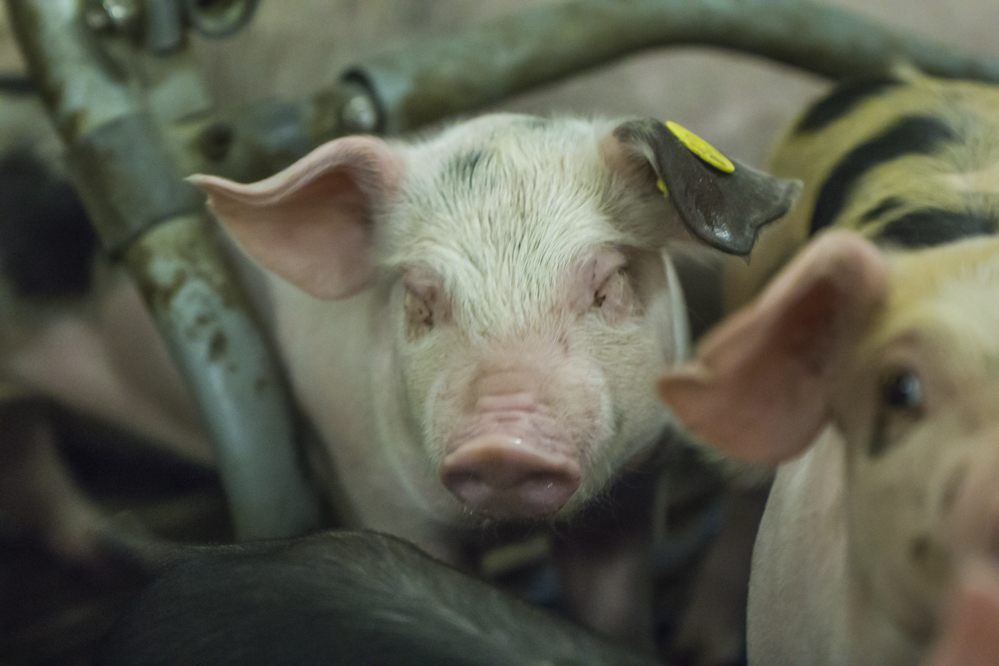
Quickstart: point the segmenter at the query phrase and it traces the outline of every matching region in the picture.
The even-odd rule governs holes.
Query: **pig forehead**
[[[563,296],[580,263],[606,247],[635,241],[612,224],[609,210],[617,186],[599,152],[597,141],[602,130],[593,124],[540,121],[539,127],[515,117],[515,121],[493,123],[481,137],[470,131],[434,147],[429,160],[417,167],[420,151],[411,152],[409,174],[381,238],[382,260],[389,270],[412,265],[427,267],[441,275],[458,312],[464,310],[476,319],[524,318],[550,309]]]
[[[999,283],[999,243],[992,239],[982,239],[928,251],[893,262],[889,288],[889,297],[868,338],[867,350],[876,350],[900,338],[916,338],[932,341],[933,346],[951,360],[978,373],[982,370],[999,378]]]
[[[944,295],[959,297],[973,297],[996,287],[999,282],[999,237],[978,237],[920,250],[888,253],[890,276],[888,310],[902,311],[911,308],[914,303],[939,298]]]

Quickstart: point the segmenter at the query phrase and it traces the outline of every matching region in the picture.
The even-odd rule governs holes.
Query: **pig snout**
[[[441,469],[441,479],[447,488],[473,510],[498,517],[541,517],[555,512],[566,504],[579,485],[581,473],[578,463],[568,458],[541,451],[520,439],[499,434],[489,434],[467,443],[446,458]]]
[[[501,518],[538,518],[555,513],[567,503],[579,486],[581,471],[577,456],[572,454],[568,434],[549,413],[549,409],[535,400],[530,393],[512,393],[497,395],[487,394],[478,397],[472,414],[466,417],[465,427],[453,438],[440,469],[441,483],[474,512]],[[480,381],[480,389],[488,389],[495,381]]]

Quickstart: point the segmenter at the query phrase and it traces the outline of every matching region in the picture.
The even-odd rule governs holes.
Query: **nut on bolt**
[[[343,133],[367,133],[372,132],[377,128],[379,119],[378,112],[374,102],[367,93],[357,93],[351,97],[341,109],[340,117]]]
[[[129,34],[133,33],[138,29],[141,16],[141,9],[137,0],[99,0],[91,5],[84,14],[87,25],[92,29],[98,31],[109,30]]]

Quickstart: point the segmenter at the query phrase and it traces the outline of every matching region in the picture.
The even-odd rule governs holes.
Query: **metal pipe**
[[[170,137],[169,123],[184,109],[151,115],[136,94],[130,71],[115,60],[85,23],[79,0],[7,0],[7,6],[32,75],[69,150],[69,172],[108,253],[123,257],[198,402],[212,439],[219,469],[231,506],[237,536],[243,539],[297,535],[320,524],[318,497],[305,478],[297,449],[291,407],[281,372],[256,326],[238,284],[232,279],[212,232],[201,198],[180,179],[181,169],[191,166],[176,145],[164,147],[164,136]],[[195,91],[189,104],[199,106],[201,97]],[[179,79],[166,76],[164,86]]]
[[[488,22],[446,39],[427,42],[366,60],[347,72],[346,79],[364,84],[376,100],[381,114],[378,130],[391,134],[413,129],[446,117],[469,112],[509,96],[646,49],[682,45],[713,46],[764,57],[835,79],[883,73],[897,62],[906,61],[930,74],[999,82],[999,60],[963,55],[956,50],[898,32],[855,13],[802,0],[582,0],[530,10]]]

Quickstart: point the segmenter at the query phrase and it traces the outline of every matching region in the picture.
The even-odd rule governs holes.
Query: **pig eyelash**
[[[883,454],[893,442],[898,441],[905,429],[923,416],[925,398],[923,385],[917,374],[912,369],[902,368],[885,373],[879,383],[879,392],[880,402],[874,430],[869,447],[870,457],[875,458]]]

